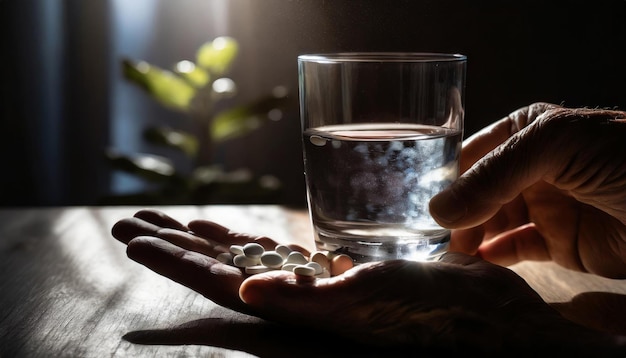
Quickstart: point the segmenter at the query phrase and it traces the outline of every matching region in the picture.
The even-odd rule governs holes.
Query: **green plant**
[[[125,78],[142,88],[162,106],[181,113],[192,123],[195,130],[191,132],[167,127],[151,127],[144,130],[144,139],[149,143],[183,153],[190,162],[193,170],[181,171],[170,158],[145,153],[123,154],[111,149],[106,151],[106,157],[115,170],[123,171],[139,177],[150,183],[153,188],[139,193],[109,196],[103,200],[107,204],[192,204],[262,202],[274,200],[280,189],[280,182],[272,176],[257,176],[245,169],[227,172],[217,163],[212,162],[217,147],[229,140],[249,134],[267,122],[279,118],[287,103],[287,91],[282,87],[276,87],[272,93],[251,103],[226,109],[218,108],[218,102],[234,97],[238,91],[233,80],[225,76],[238,52],[238,43],[231,37],[219,37],[204,44],[198,49],[195,62],[184,60],[176,63],[172,71],[166,70],[145,61],[122,60],[122,67]]]

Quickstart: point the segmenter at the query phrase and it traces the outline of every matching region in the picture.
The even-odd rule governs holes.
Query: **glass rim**
[[[302,54],[298,56],[298,62],[305,62],[332,63],[359,62],[398,62],[417,63],[440,62],[444,62],[467,61],[467,56],[456,53],[417,52],[338,52],[334,53]]]

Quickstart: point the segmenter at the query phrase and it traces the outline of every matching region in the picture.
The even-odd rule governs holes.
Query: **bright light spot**
[[[192,61],[184,60],[179,62],[176,65],[176,71],[180,73],[190,73],[194,71],[195,69],[195,65]]]
[[[324,146],[326,143],[327,142],[323,137],[317,136],[313,135],[315,136],[311,136],[310,139],[309,139],[312,144],[316,146]]]
[[[149,170],[156,172],[162,175],[169,176],[174,174],[174,168],[170,165],[164,162],[151,157],[143,157],[138,159],[138,165],[143,168]]]
[[[145,74],[146,73],[150,70],[150,65],[149,63],[144,61],[141,61],[136,64],[136,69],[140,72]]]
[[[283,115],[282,111],[279,109],[273,109],[269,111],[267,115],[270,120],[275,121],[279,121],[281,118],[282,120]]]
[[[212,42],[213,46],[216,50],[223,50],[227,45],[230,39],[227,37],[218,37]]]
[[[454,162],[450,164],[433,170],[429,172],[422,175],[418,183],[423,186],[428,186],[433,184],[430,183],[437,182],[450,182],[455,180],[458,176],[458,169]]]
[[[173,144],[178,144],[184,143],[185,139],[185,137],[181,134],[177,132],[170,132],[167,136],[168,141]]]
[[[220,94],[225,94],[234,93],[236,89],[236,85],[235,85],[234,81],[229,78],[219,78],[213,82],[212,87],[213,91]]]

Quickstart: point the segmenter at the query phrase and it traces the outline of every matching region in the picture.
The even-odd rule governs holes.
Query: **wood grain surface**
[[[124,245],[111,238],[110,229],[116,221],[134,214],[140,207],[70,207],[64,208],[0,209],[0,357],[302,357],[326,356],[330,347],[312,331],[303,342],[302,333],[219,307],[195,292],[155,273],[127,258]],[[570,319],[599,329],[626,334],[626,282],[568,271],[552,264],[527,262],[512,266],[536,290]],[[157,208],[183,222],[199,218],[210,219],[239,231],[268,236],[283,242],[293,241],[312,248],[312,234],[307,212],[274,206],[178,206]]]

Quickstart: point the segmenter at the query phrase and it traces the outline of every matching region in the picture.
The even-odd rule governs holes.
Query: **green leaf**
[[[198,139],[190,133],[185,132],[164,127],[152,127],[154,128],[149,128],[144,131],[144,136],[147,141],[153,144],[161,145],[179,150],[191,157],[196,156],[199,146]]]
[[[126,78],[140,86],[164,106],[173,109],[183,111],[187,111],[196,92],[196,89],[184,79],[171,72],[150,64],[144,61],[134,62],[126,59],[122,61],[123,71]]]
[[[225,73],[238,53],[238,44],[234,38],[223,36],[215,39],[202,45],[197,52],[197,65],[206,68],[212,73],[218,75]]]
[[[112,150],[108,150],[105,154],[107,159],[109,160],[114,168],[137,176],[150,181],[159,182],[168,181],[175,176],[176,172],[170,160],[164,157],[147,154],[126,155],[118,153]]]
[[[276,90],[269,96],[265,97],[250,104],[225,110],[217,114],[213,120],[210,127],[210,136],[216,143],[242,136],[251,132],[270,120],[276,120],[280,119],[283,109],[288,105],[288,97],[284,88],[280,87],[280,90]]]
[[[201,88],[205,86],[209,83],[210,79],[210,74],[206,70],[201,67],[197,66],[192,62],[187,60],[183,60],[178,62],[174,67],[174,71],[180,76],[185,79],[195,87],[197,88]]]
[[[261,117],[257,114],[251,113],[246,106],[222,111],[216,116],[211,124],[211,137],[216,143],[225,141],[234,138],[242,136],[260,127],[262,122]]]

